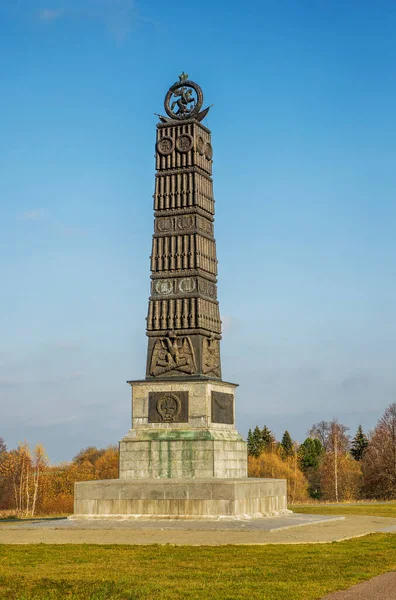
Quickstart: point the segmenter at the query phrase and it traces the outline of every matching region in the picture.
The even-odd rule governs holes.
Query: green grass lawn
[[[396,518],[396,501],[384,503],[368,502],[351,505],[345,504],[320,504],[294,505],[288,506],[292,511],[298,513],[332,515],[353,515],[372,516]]]
[[[10,600],[56,599],[113,600],[190,600],[194,599],[221,600],[316,600],[330,592],[344,588],[387,571],[396,570],[396,536],[389,534],[374,534],[362,538],[332,544],[204,547],[99,545],[0,545],[0,598]]]

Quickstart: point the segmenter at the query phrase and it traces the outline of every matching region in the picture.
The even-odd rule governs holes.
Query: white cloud
[[[127,38],[138,19],[137,13],[134,0],[100,0],[94,3],[97,7],[97,15],[102,20],[118,42],[123,42]]]
[[[36,385],[34,386],[49,385],[54,385],[63,384],[80,380],[84,377],[83,373],[77,371],[73,372],[64,374],[56,375],[54,377],[45,379],[41,379],[22,377],[6,377],[0,376],[0,388],[23,386],[30,385],[28,386]]]
[[[221,315],[222,327],[222,331],[223,333],[230,330],[232,326],[232,317],[229,315]]]
[[[73,340],[59,340],[55,341],[54,346],[59,349],[66,350],[75,350],[81,347],[81,341]]]
[[[20,214],[19,217],[21,220],[30,221],[36,221],[40,220],[44,217],[46,212],[44,209],[40,208],[41,209],[34,209],[26,211]]]
[[[64,10],[62,9],[54,9],[44,8],[46,9],[42,9],[39,13],[39,19],[44,22],[50,22],[54,21],[58,19],[64,14]]]
[[[39,20],[44,23],[48,23],[53,22],[62,17],[66,17],[75,19],[92,20],[101,21],[118,43],[124,42],[138,22],[142,21],[138,14],[134,0],[63,0],[63,7],[55,9],[51,8],[45,8],[38,11]]]
[[[12,387],[19,384],[19,381],[13,378],[7,377],[1,377],[0,375],[0,388],[3,388]]]

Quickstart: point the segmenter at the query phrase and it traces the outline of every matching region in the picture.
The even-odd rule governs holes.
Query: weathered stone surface
[[[132,382],[132,428],[120,443],[120,478],[152,478],[247,477],[247,454],[246,443],[234,427],[234,395],[235,385],[217,381],[180,381],[179,382],[145,381]],[[176,421],[166,421],[157,417],[153,420],[154,409],[152,405],[164,396],[180,398],[180,411]],[[227,406],[228,415],[232,417],[232,423],[220,423],[212,422],[212,410],[213,394],[217,394]],[[187,422],[180,422],[182,400],[188,412],[183,414]]]
[[[206,519],[224,517],[236,518],[245,516],[260,517],[287,513],[285,480],[268,479],[240,478],[241,479],[161,480],[122,481],[118,480],[80,482],[75,484],[75,505],[74,518],[135,518]]]
[[[188,394],[188,427],[193,429],[198,428],[215,428],[221,430],[235,430],[235,407],[234,396],[237,385],[216,380],[199,380],[164,381],[160,380],[145,380],[129,382],[132,388],[132,429],[135,430],[148,427],[161,430],[170,429],[185,429],[185,424],[181,422],[167,422],[163,420],[154,422],[149,418],[149,402],[150,394],[157,394],[156,398],[161,394]],[[227,414],[231,416],[232,411],[232,423],[212,422],[212,393],[219,394],[227,394],[227,398],[230,398]]]

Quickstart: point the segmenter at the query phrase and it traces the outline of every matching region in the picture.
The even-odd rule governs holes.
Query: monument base
[[[182,519],[259,518],[290,513],[287,509],[286,480],[281,479],[237,478],[218,479],[209,478],[196,480],[186,479],[155,480],[151,479],[130,480],[124,479],[80,482],[75,483],[74,515],[70,519]]]
[[[196,379],[191,381],[181,378],[170,381],[158,380],[146,380],[130,382],[132,389],[132,427],[120,443],[120,460],[119,477],[126,480],[143,479],[173,479],[242,478],[247,477],[247,445],[235,428],[235,402],[234,397],[236,385],[216,380]],[[157,411],[161,402],[161,398],[173,398],[180,404],[176,420],[166,420],[166,416]]]

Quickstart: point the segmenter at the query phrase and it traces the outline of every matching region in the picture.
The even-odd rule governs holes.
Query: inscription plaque
[[[211,419],[213,423],[234,424],[234,398],[233,394],[212,391],[211,400],[211,414]]]
[[[188,392],[150,392],[149,395],[148,418],[148,423],[179,423],[188,422]]]

